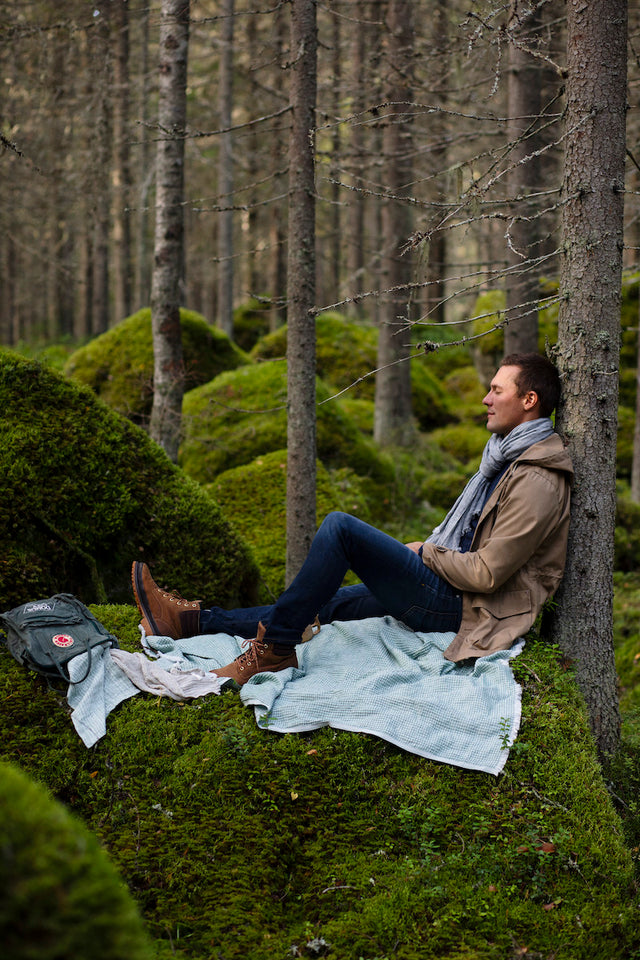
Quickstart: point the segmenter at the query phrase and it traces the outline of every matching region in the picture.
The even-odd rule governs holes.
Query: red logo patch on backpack
[[[74,638],[67,634],[57,634],[52,637],[52,641],[55,646],[62,648],[67,648],[73,645],[74,642]]]

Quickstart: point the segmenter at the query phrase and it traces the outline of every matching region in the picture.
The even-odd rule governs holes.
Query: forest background
[[[418,457],[423,435],[410,378],[397,370],[426,369],[448,392],[457,417],[468,440],[477,424],[462,408],[459,372],[474,367],[476,396],[502,353],[554,344],[563,300],[561,273],[566,244],[566,155],[572,133],[567,93],[572,55],[594,65],[607,104],[610,62],[592,49],[571,49],[566,4],[557,0],[542,3],[372,2],[356,0],[315,7],[318,43],[313,136],[314,278],[309,317],[332,317],[329,338],[339,348],[358,324],[364,337],[381,330],[374,362],[353,367],[333,393],[354,397],[362,380],[376,381],[373,412],[359,408],[359,426],[381,449],[408,450]],[[190,4],[186,125],[169,133],[158,124],[158,57],[161,7],[120,1],[97,6],[79,2],[3,4],[0,41],[3,166],[0,247],[0,343],[59,365],[152,301],[158,144],[178,140],[184,148],[184,238],[180,267],[180,304],[200,314],[245,351],[291,322],[296,286],[291,277],[290,131],[292,113],[291,78],[302,54],[290,40],[290,3],[261,8],[230,1]],[[621,252],[626,310],[615,319],[623,345],[623,369],[601,422],[611,422],[611,403],[624,402],[616,430],[603,430],[625,455],[618,458],[617,605],[625,687],[634,687],[637,645],[634,529],[639,480],[631,439],[636,407],[638,246],[637,11],[632,5],[626,51],[628,109],[624,181],[615,181],[602,212],[615,220],[613,196],[625,198]],[[618,381],[617,351],[596,310],[586,320],[610,354]],[[614,557],[613,518],[595,511],[597,532]],[[463,458],[460,434],[452,444],[468,476],[478,449]],[[254,419],[270,415],[256,396],[250,404]],[[625,6],[611,2],[597,5],[611,19]],[[601,131],[596,153],[621,137]],[[235,412],[244,415],[246,394],[233,395]],[[132,417],[148,428],[149,407]],[[605,747],[615,721],[617,703],[604,734]],[[601,570],[606,611],[607,562]],[[616,698],[604,683],[609,708]],[[633,708],[624,717],[633,726]]]

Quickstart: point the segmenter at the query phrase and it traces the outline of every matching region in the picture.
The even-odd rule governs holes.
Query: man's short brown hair
[[[520,367],[520,373],[516,376],[515,381],[519,397],[533,390],[537,394],[540,407],[540,416],[549,417],[558,404],[561,390],[561,383],[558,371],[554,364],[544,356],[536,353],[511,354],[503,358],[500,366],[510,365]]]

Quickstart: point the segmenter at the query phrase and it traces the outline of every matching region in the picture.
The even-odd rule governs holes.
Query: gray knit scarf
[[[463,534],[469,530],[472,523],[476,522],[484,505],[491,480],[508,464],[516,459],[532,445],[545,439],[553,433],[553,425],[550,418],[541,418],[518,425],[504,437],[492,434],[484,449],[478,472],[471,478],[447,515],[426,540],[454,550],[459,550]]]

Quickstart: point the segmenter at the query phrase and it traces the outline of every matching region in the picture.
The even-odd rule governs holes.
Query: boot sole
[[[153,632],[153,635],[158,635],[158,628],[147,605],[146,598],[146,593],[143,586],[141,569],[143,565],[138,561],[133,561],[131,574],[133,591],[139,611],[147,621]]]

